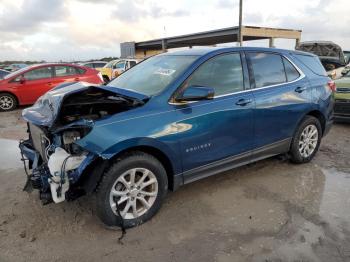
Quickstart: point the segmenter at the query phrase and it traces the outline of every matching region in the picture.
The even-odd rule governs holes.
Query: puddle
[[[350,230],[350,190],[350,173],[341,172],[334,168],[330,169],[322,169],[326,179],[324,191],[320,207],[320,216],[326,220],[333,228],[344,229],[347,224],[349,232]]]
[[[17,169],[23,167],[23,165],[21,161],[20,162],[21,157],[19,148],[18,146],[19,142],[14,140],[4,139],[0,139],[0,148],[1,152],[0,157],[0,171],[6,171],[10,169]]]

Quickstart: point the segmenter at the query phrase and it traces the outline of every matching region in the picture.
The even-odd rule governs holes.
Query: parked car
[[[102,61],[93,61],[89,62],[79,63],[79,65],[87,67],[93,68],[95,69],[104,67],[108,62]]]
[[[335,95],[335,102],[334,115],[336,120],[341,121],[349,121],[350,119],[350,71],[349,71],[340,79],[335,80],[336,85],[337,87]]]
[[[344,55],[344,53],[340,46],[330,41],[310,41],[308,42],[302,42],[296,49],[301,51],[310,52],[318,56],[319,56],[320,60],[328,74],[334,79],[340,78],[342,76],[341,72],[343,71],[345,66],[349,64],[349,57]]]
[[[94,84],[100,84],[104,82],[101,75],[97,70],[70,64],[56,64],[43,64],[30,66],[11,73],[0,79],[0,111],[9,111],[14,109],[19,105],[26,105],[33,104],[38,98],[51,89],[64,82],[73,82],[82,81]]]
[[[9,74],[11,72],[1,69],[0,70],[0,79],[1,79],[5,76]]]
[[[184,184],[249,163],[275,155],[289,153],[291,160],[296,163],[305,163],[311,161],[332,124],[334,102],[333,98],[334,84],[328,77],[317,56],[302,52],[277,49],[243,47],[239,48],[224,48],[194,49],[158,55],[150,58],[125,72],[106,86],[89,86],[77,84],[48,92],[32,107],[24,110],[22,114],[29,127],[29,139],[20,143],[21,152],[29,159],[29,166],[32,170],[28,177],[27,190],[31,187],[39,189],[42,201],[58,203],[67,200],[72,200],[81,195],[96,193],[97,214],[106,225],[136,226],[150,219],[159,209],[168,190],[175,190]]]
[[[118,76],[126,70],[136,65],[139,61],[138,59],[116,59],[118,60],[113,60],[111,61],[102,68],[95,68],[100,71],[102,75],[105,82],[106,83],[107,83]]]
[[[23,68],[27,67],[29,65],[25,64],[18,63],[16,64],[12,64],[4,68],[6,70],[11,72],[16,71]]]

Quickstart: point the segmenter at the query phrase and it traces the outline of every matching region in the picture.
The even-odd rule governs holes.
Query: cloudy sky
[[[50,61],[69,60],[83,60],[108,56],[119,56],[120,52],[119,42],[136,40],[137,41],[215,29],[237,25],[238,21],[238,0],[105,0],[0,0],[0,60],[45,60]],[[350,0],[244,0],[244,9],[243,24],[249,25],[290,28],[303,30],[302,40],[332,40],[350,51]],[[293,41],[276,41],[276,47],[293,48]],[[245,45],[266,45],[268,42],[246,42]]]

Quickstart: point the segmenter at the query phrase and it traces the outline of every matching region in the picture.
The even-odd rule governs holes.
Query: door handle
[[[48,82],[48,84],[47,82],[48,86],[52,86],[52,82]]]
[[[78,81],[79,81],[79,78],[78,77],[73,80]]]
[[[239,99],[236,103],[236,105],[243,106],[245,106],[253,102],[253,100],[251,99]]]
[[[298,87],[294,90],[296,91],[294,92],[301,93],[306,90],[306,87]]]

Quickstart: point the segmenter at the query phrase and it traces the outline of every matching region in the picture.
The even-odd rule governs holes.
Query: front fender
[[[124,151],[130,149],[138,147],[147,147],[155,149],[162,152],[170,161],[172,164],[174,174],[180,174],[182,171],[181,158],[177,156],[177,152],[166,144],[154,138],[142,137],[137,137],[139,138],[134,138],[121,141],[109,147],[105,150],[98,152],[96,152],[96,148],[88,146],[89,144],[80,145],[88,151],[96,153],[104,159],[110,159],[119,153]],[[178,144],[176,141],[172,142],[172,146],[179,151]]]
[[[109,159],[113,157],[119,153],[123,151],[137,147],[147,147],[155,149],[162,152],[170,161],[172,163],[174,174],[178,174],[182,172],[181,166],[181,162],[177,156],[177,153],[168,146],[160,141],[156,140],[157,139],[144,137],[142,138],[135,138],[123,141],[119,143],[112,146],[102,153],[101,156],[104,158]]]

